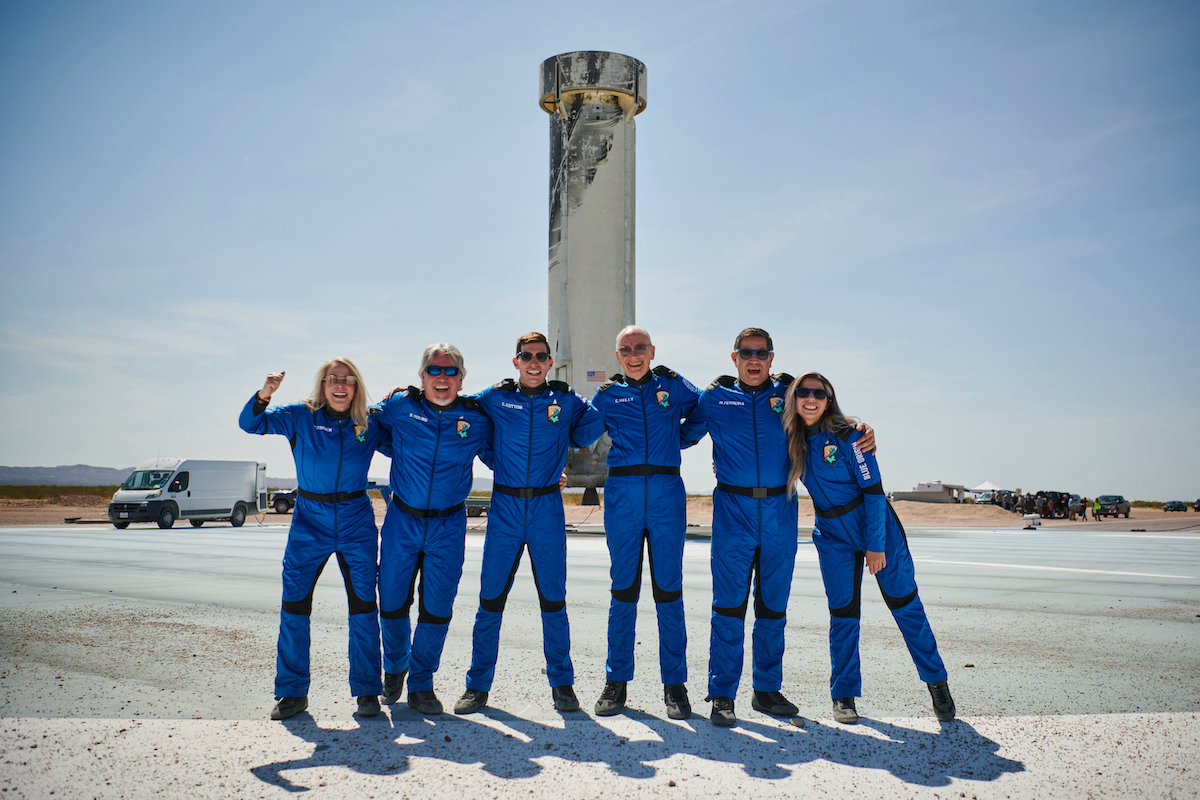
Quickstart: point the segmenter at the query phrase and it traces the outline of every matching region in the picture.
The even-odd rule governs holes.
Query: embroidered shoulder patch
[[[823,461],[830,465],[835,464],[838,460],[838,449],[836,445],[829,444],[824,447],[823,456]]]

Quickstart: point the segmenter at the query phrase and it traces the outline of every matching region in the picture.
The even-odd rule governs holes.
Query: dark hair
[[[841,410],[832,386],[824,376],[815,372],[808,372],[793,380],[788,387],[782,419],[784,429],[788,436],[788,449],[791,462],[788,485],[788,496],[796,492],[795,483],[804,476],[807,451],[807,433],[805,424],[797,411],[797,400],[795,391],[807,378],[815,378],[821,382],[828,394],[826,410],[814,427],[840,436],[855,427],[856,420],[846,417]]]
[[[523,345],[533,343],[542,343],[546,344],[548,354],[550,351],[549,343],[545,335],[537,332],[530,332],[518,337],[516,344],[516,354],[519,355],[521,353]]]
[[[743,330],[736,337],[734,346],[734,350],[740,349],[744,339],[752,337],[760,337],[765,339],[767,344],[767,349],[773,351],[773,343],[770,334],[766,331],[760,328],[749,327]]]

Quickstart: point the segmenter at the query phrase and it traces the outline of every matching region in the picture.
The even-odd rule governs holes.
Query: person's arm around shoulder
[[[367,414],[368,418],[367,441],[373,448],[377,452],[388,458],[392,458],[394,454],[392,439],[392,430],[390,424],[385,419],[385,415],[382,410],[384,403],[380,402],[369,407]]]
[[[575,408],[571,422],[569,439],[572,447],[579,448],[589,447],[594,444],[603,436],[606,431],[604,414],[597,409],[592,403],[577,392],[573,392]]]
[[[489,387],[478,393],[458,396],[460,404],[475,415],[475,424],[479,429],[478,444],[475,453],[476,457],[486,466],[490,469],[494,469],[494,459],[495,425],[494,420],[489,410],[489,405],[494,402],[493,387]]]
[[[854,428],[861,434],[861,438],[856,442],[856,446],[864,452],[873,455],[877,452],[877,448],[873,428],[865,423],[860,421]]]
[[[490,469],[494,470],[495,455],[494,454],[495,430],[495,425],[494,421],[490,415],[483,411],[483,416],[485,420],[484,429],[484,444],[477,456],[482,463]]]
[[[677,374],[675,378],[676,386],[676,401],[681,419],[686,419],[694,412],[702,392],[682,376]]]
[[[856,481],[863,493],[866,516],[866,563],[871,575],[875,574],[887,566],[885,551],[887,502],[874,453],[862,450],[861,443],[867,436],[857,429],[852,433],[850,441],[852,460],[850,467]]]
[[[686,414],[680,428],[680,449],[686,449],[700,442],[708,432],[709,416],[709,406],[712,400],[711,393],[713,388],[711,385],[708,390],[698,393],[693,404]]]

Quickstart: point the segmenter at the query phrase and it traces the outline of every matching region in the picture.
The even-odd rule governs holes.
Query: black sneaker
[[[308,698],[306,697],[288,697],[276,698],[278,701],[271,712],[270,716],[272,720],[281,720],[289,718],[307,709],[308,705]]]
[[[734,709],[734,701],[731,697],[709,696],[704,699],[712,701],[712,710],[710,715],[710,719],[714,725],[721,727],[731,727],[737,724],[737,719]]]
[[[378,697],[373,695],[359,696],[357,699],[358,707],[355,713],[359,716],[366,717],[372,717],[378,715],[381,710],[380,703]]]
[[[383,693],[381,697],[382,703],[390,705],[398,702],[404,686],[404,681],[407,674],[407,669],[399,673],[384,672]]]
[[[664,700],[669,718],[679,720],[689,719],[692,713],[685,684],[664,685]]]
[[[467,689],[455,705],[454,712],[457,715],[464,715],[474,713],[486,706],[489,695],[486,691]]]
[[[955,719],[956,713],[956,707],[948,686],[948,682],[944,680],[939,682],[927,684],[932,698],[934,711],[939,721],[947,722]]]
[[[570,685],[561,685],[563,686],[552,687],[552,696],[555,708],[561,712],[571,712],[580,710],[580,705],[572,686]]]
[[[752,708],[763,713],[781,717],[791,717],[798,714],[798,708],[777,691],[769,692],[762,692],[755,690],[752,696]]]
[[[842,698],[836,698],[832,701],[834,721],[845,724],[856,724],[858,720],[855,703],[855,698],[851,697],[846,697]]]
[[[625,708],[627,696],[627,682],[608,680],[605,685],[601,695],[595,705],[595,713],[600,716],[612,716],[617,714]]]
[[[409,692],[407,700],[409,707],[425,715],[439,715],[443,713],[443,707],[433,690],[425,691]]]

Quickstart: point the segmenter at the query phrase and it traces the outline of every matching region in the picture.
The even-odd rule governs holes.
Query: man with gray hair
[[[472,488],[474,458],[491,452],[492,422],[473,398],[458,396],[466,373],[461,352],[451,344],[441,343],[428,346],[423,355],[420,368],[421,387],[395,393],[372,409],[372,419],[385,429],[393,454],[390,476],[392,496],[381,531],[379,590],[384,675],[382,703],[392,704],[398,701],[408,674],[408,705],[426,716],[443,713],[433,688],[433,674],[437,671],[465,559],[466,499]],[[419,616],[414,636],[409,618],[420,573]]]
[[[650,367],[656,351],[647,330],[631,325],[621,330],[616,337],[615,354],[622,371],[600,387],[592,403],[601,414],[612,444],[607,457],[608,473],[605,485],[604,522],[610,558],[611,592],[605,686],[594,710],[603,717],[617,714],[626,706],[627,686],[634,673],[635,622],[642,579],[643,553],[648,550],[653,597],[657,614],[659,637],[659,665],[668,717],[685,720],[692,714],[687,692],[686,637],[682,596],[682,563],[686,529],[686,493],[680,474],[680,432],[682,420],[692,413],[701,394],[690,382],[664,366]]]

